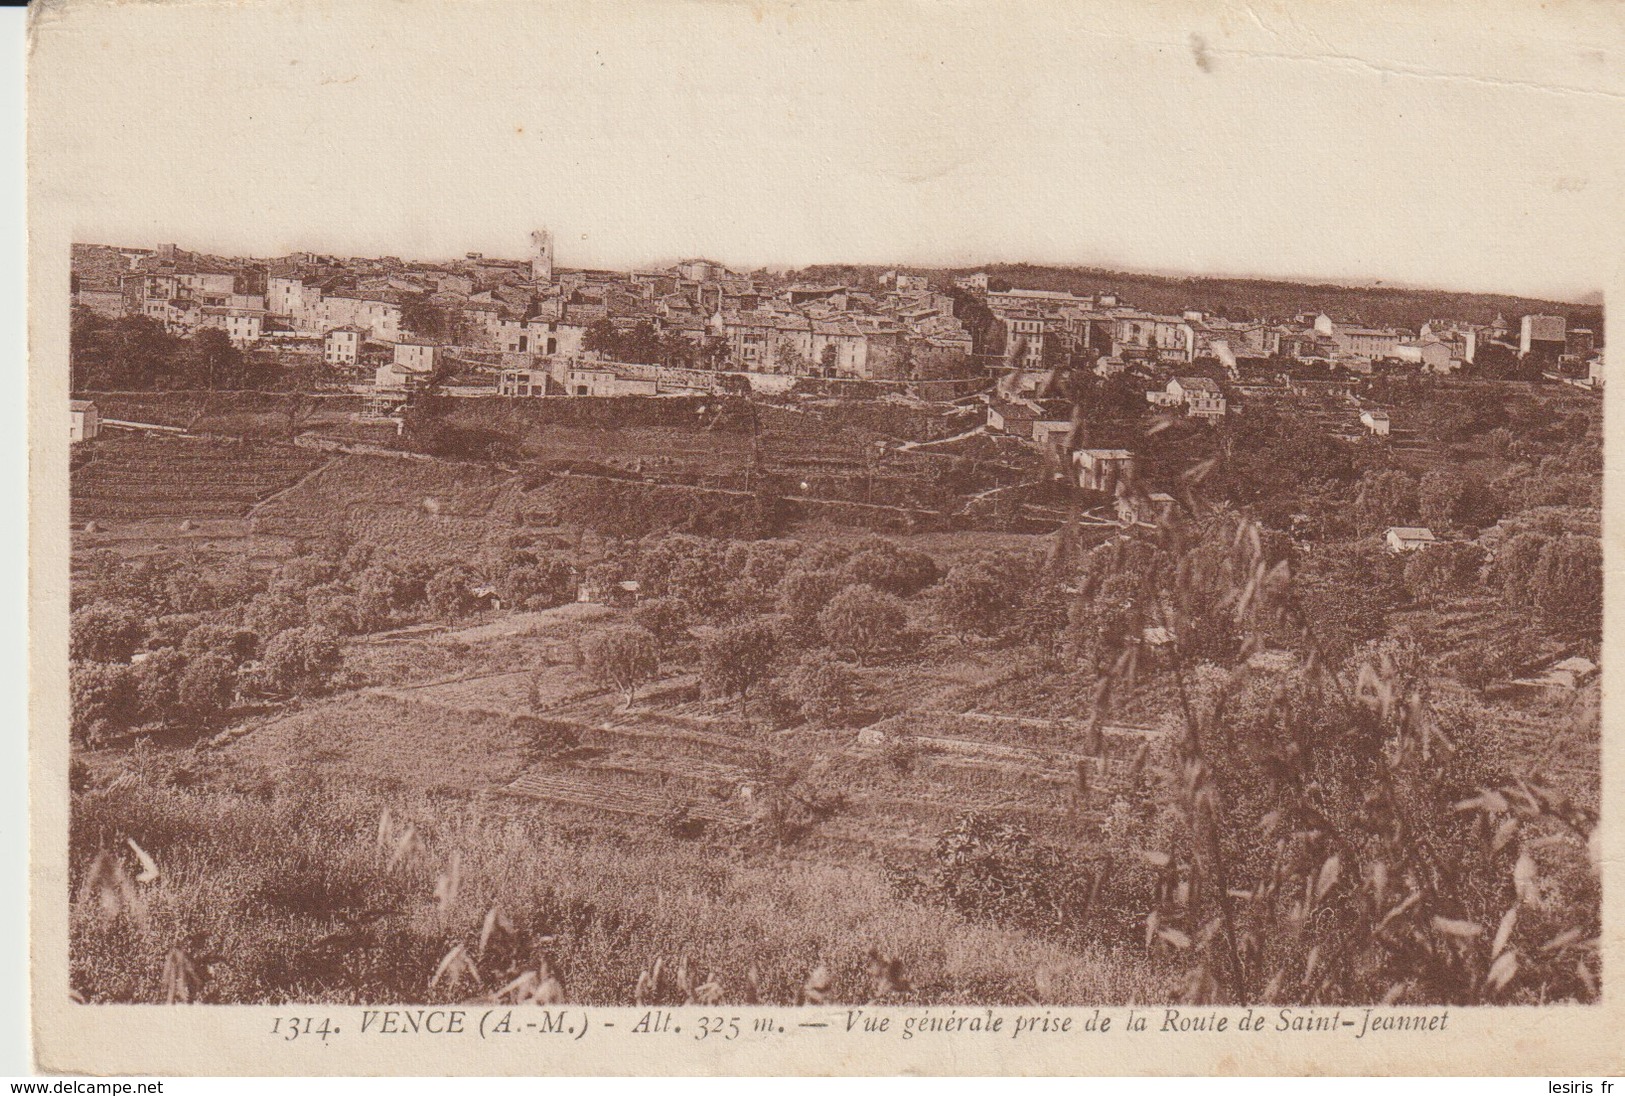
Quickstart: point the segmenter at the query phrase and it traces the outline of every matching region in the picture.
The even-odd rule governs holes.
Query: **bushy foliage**
[[[1567,535],[1552,541],[1543,550],[1533,578],[1533,599],[1548,624],[1563,631],[1594,635],[1600,632],[1602,600],[1602,554],[1599,539],[1594,537]]]
[[[609,625],[592,630],[581,638],[580,647],[583,668],[595,679],[624,692],[627,708],[634,702],[637,687],[655,676],[659,666],[659,647],[655,637],[646,629],[630,625]]]
[[[953,566],[935,592],[934,603],[939,616],[959,635],[994,636],[1012,625],[1014,616],[1022,606],[1031,577],[1010,555],[985,553]]]
[[[1413,597],[1422,600],[1467,594],[1477,587],[1486,561],[1485,550],[1470,542],[1446,542],[1431,545],[1410,555],[1404,566],[1404,583]]]
[[[783,529],[787,514],[779,497],[765,489],[744,497],[732,492],[707,490],[681,485],[652,484],[634,480],[573,476],[556,481],[551,489],[557,498],[556,507],[560,521],[610,536],[635,537],[672,531],[696,535],[750,538],[777,536]],[[583,397],[560,403],[579,403]]]
[[[1493,562],[1493,576],[1500,586],[1501,595],[1507,604],[1515,606],[1528,606],[1534,604],[1534,580],[1542,557],[1550,541],[1546,535],[1533,532],[1521,532],[1509,538],[1500,547]]]
[[[228,390],[277,387],[281,371],[233,346],[225,332],[216,328],[203,328],[187,338],[167,333],[162,323],[148,316],[105,317],[88,309],[75,307],[70,328],[70,373],[73,390],[212,389]]]
[[[306,694],[320,692],[326,688],[332,676],[342,665],[343,658],[336,634],[320,626],[293,627],[276,635],[266,644],[263,661],[270,682],[277,688],[293,693]]]
[[[801,542],[790,540],[756,540],[737,544],[729,548],[729,568],[743,580],[763,590],[773,590],[803,553]],[[735,560],[734,553],[737,548],[740,557]]]
[[[678,534],[655,537],[640,543],[636,567],[636,577],[645,596],[665,596],[675,598],[686,606],[692,618],[701,620],[713,613],[724,603],[727,583],[726,548],[721,543],[707,538]]]
[[[1183,818],[1151,858],[1160,871],[1146,937],[1191,963],[1183,997],[1192,1001],[1343,1003],[1455,1003],[1593,998],[1596,993],[1597,878],[1586,856],[1596,819],[1531,776],[1500,773],[1479,763],[1470,722],[1458,722],[1433,703],[1423,655],[1415,646],[1391,641],[1358,651],[1342,674],[1328,661],[1317,637],[1319,623],[1297,605],[1290,567],[1271,566],[1246,523],[1220,513],[1196,530],[1160,529],[1154,543],[1165,569],[1181,574],[1198,555],[1219,554],[1217,598],[1175,585],[1159,614],[1175,632],[1177,658],[1187,633],[1215,613],[1225,614],[1243,642],[1200,691],[1190,665],[1175,661],[1182,698],[1179,743],[1162,778],[1163,793]],[[1291,666],[1270,672],[1241,656],[1260,651],[1269,634],[1290,645]],[[1114,671],[1098,699],[1106,704],[1121,674]]]
[[[455,619],[465,616],[474,611],[478,604],[472,588],[478,583],[478,578],[471,569],[460,565],[450,565],[439,570],[424,584],[425,599],[432,614],[441,619]]]
[[[1026,827],[973,812],[960,815],[938,838],[932,853],[931,871],[923,889],[926,895],[970,918],[1074,936],[1088,923],[1092,895],[1105,874],[1105,865],[1086,866],[1034,838]]]
[[[180,699],[180,683],[189,661],[185,655],[173,648],[162,648],[147,653],[146,657],[136,668],[136,688],[143,721],[157,725],[170,725],[182,723],[188,714],[183,711]]]
[[[139,706],[136,693],[134,672],[128,664],[85,661],[73,661],[70,666],[70,712],[73,738],[76,742],[89,743],[125,731],[139,720]]]
[[[1367,471],[1356,486],[1353,510],[1356,532],[1363,534],[1379,533],[1390,526],[1415,524],[1421,512],[1417,480],[1399,468]]]
[[[835,658],[827,651],[820,649],[806,654],[783,680],[783,694],[796,703],[803,717],[813,722],[840,723],[850,714],[857,699],[858,677],[851,666]]]
[[[241,610],[241,622],[245,629],[261,637],[270,637],[290,629],[302,626],[307,622],[305,603],[302,593],[298,598],[285,590],[268,590],[253,597]]]
[[[925,1003],[975,988],[979,1002],[1025,1003],[1034,971],[1043,971],[1048,1001],[1104,1000],[1126,992],[1141,1000],[1165,1000],[1168,985],[1122,951],[1080,953],[1022,933],[932,915],[893,894],[880,873],[860,863],[838,873],[795,860],[762,863],[759,857],[724,857],[684,841],[598,843],[533,812],[502,813],[404,792],[385,795],[353,784],[246,781],[236,789],[198,780],[180,759],[132,755],[117,773],[77,771],[69,849],[71,986],[87,1002],[360,1004],[379,1001],[457,1005],[482,996],[508,1003],[608,1005],[827,1004],[885,999]],[[831,804],[814,789],[792,781],[777,816],[790,828]],[[128,836],[153,858],[160,875],[143,883]],[[772,925],[774,929],[741,947],[740,924]],[[902,991],[900,955],[916,988]],[[699,872],[714,885],[687,888]]]
[[[702,642],[700,656],[700,680],[706,692],[714,696],[745,696],[753,686],[766,679],[776,651],[778,636],[771,624],[761,620],[753,620],[720,628]]]
[[[374,563],[359,572],[352,581],[357,602],[358,621],[365,630],[375,630],[387,624],[393,612],[406,604],[407,585],[400,574],[386,565]]]
[[[127,661],[146,638],[142,615],[137,607],[127,602],[99,602],[74,611],[70,617],[69,644],[70,659],[100,662]]]
[[[1388,613],[1402,603],[1406,595],[1400,562],[1378,542],[1359,542],[1354,544],[1325,546],[1295,562],[1291,592],[1306,617],[1316,621],[1318,640],[1328,656],[1339,660],[1363,643],[1379,637],[1385,632]]]
[[[279,568],[274,579],[268,586],[270,593],[285,594],[294,598],[302,598],[313,588],[330,583],[337,577],[338,567],[333,561],[316,555],[302,555],[288,559]]]
[[[323,627],[339,635],[353,635],[364,630],[358,600],[343,583],[327,583],[313,588],[305,595],[306,615],[311,624]]]
[[[404,447],[423,453],[452,460],[510,462],[518,459],[521,451],[515,439],[507,433],[478,424],[460,421],[454,416],[453,401],[444,396],[427,396],[413,399],[402,413],[403,429],[400,440]]]
[[[1440,470],[1430,472],[1423,477],[1418,488],[1418,500],[1423,519],[1428,525],[1443,529],[1465,528],[1476,529],[1492,525],[1501,517],[1501,501],[1494,490],[1476,478],[1453,471]]]
[[[188,658],[177,682],[176,691],[177,705],[187,721],[195,725],[205,725],[231,706],[235,696],[237,680],[237,665],[229,655],[215,651],[205,651]]]
[[[908,597],[939,581],[940,572],[932,558],[924,553],[899,547],[885,539],[873,538],[864,542],[843,564],[840,573],[843,583],[850,585],[866,585],[899,597]]]
[[[907,611],[899,598],[862,584],[843,588],[817,616],[819,631],[834,650],[853,652],[860,662],[866,662],[899,643],[907,624]]]
[[[758,540],[732,543],[725,553],[725,567],[728,577],[726,596],[728,612],[736,616],[758,614],[773,611],[778,584],[801,553],[801,544],[795,541]]]
[[[789,617],[793,625],[804,629],[815,625],[819,615],[844,586],[839,574],[832,570],[808,567],[805,560],[789,569],[777,586],[777,604],[779,611]]]
[[[689,607],[679,598],[667,596],[649,598],[640,602],[631,614],[633,622],[653,635],[663,652],[671,651],[688,639]]]
[[[549,608],[573,601],[576,595],[572,566],[569,560],[558,554],[517,551],[510,553],[488,570],[487,575],[498,595],[508,605],[534,610]]]

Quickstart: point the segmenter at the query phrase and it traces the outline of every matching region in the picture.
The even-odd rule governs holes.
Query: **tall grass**
[[[636,998],[684,1000],[671,981],[679,961],[690,971],[689,986],[723,1000],[805,1001],[810,980],[827,1001],[866,1001],[881,988],[890,1000],[1012,1002],[1040,999],[1081,1003],[1162,1000],[1172,991],[1167,972],[1136,957],[1067,950],[1027,934],[972,924],[952,913],[898,899],[879,869],[786,860],[766,862],[653,836],[630,840],[558,825],[499,802],[422,798],[408,802],[320,783],[282,789],[198,787],[159,759],[76,793],[72,839],[72,985],[89,1001],[332,1002],[426,1002],[498,997],[628,1005]],[[139,883],[132,839],[156,865],[157,878]]]

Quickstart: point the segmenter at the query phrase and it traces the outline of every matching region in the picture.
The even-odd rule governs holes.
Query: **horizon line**
[[[1440,285],[1371,279],[1363,281],[1339,280],[1332,275],[1195,272],[1176,268],[1120,267],[1083,262],[1031,259],[995,259],[978,263],[938,262],[886,262],[847,260],[820,260],[797,264],[785,263],[738,264],[700,254],[685,258],[652,260],[626,265],[572,265],[559,262],[555,252],[555,268],[563,270],[607,270],[622,272],[664,271],[685,261],[710,261],[739,274],[760,271],[779,273],[819,267],[838,267],[955,272],[974,272],[1002,267],[1024,266],[1061,271],[1140,278],[1198,281],[1242,281],[1361,291],[1384,290],[1514,298],[1589,308],[1605,308],[1606,291],[1599,286],[1585,291],[1579,297],[1537,296],[1506,290],[1474,290]],[[265,262],[301,253],[344,259],[378,260],[387,257],[406,262],[433,264],[468,262],[470,254],[479,254],[482,259],[520,263],[529,259],[473,252],[437,258],[348,254],[305,247],[274,255],[236,254],[176,246],[178,250],[210,257]],[[154,252],[157,246],[127,245],[74,239],[71,245]]]

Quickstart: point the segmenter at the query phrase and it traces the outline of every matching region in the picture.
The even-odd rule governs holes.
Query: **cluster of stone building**
[[[623,332],[645,323],[662,339],[683,338],[713,367],[766,375],[895,381],[962,377],[973,371],[971,335],[954,316],[954,302],[918,277],[888,273],[875,293],[840,286],[773,285],[705,259],[684,260],[665,270],[613,271],[555,269],[553,236],[544,230],[533,233],[531,255],[525,260],[488,259],[477,253],[443,264],[409,263],[392,258],[346,259],[304,253],[267,261],[199,257],[167,245],[156,250],[75,247],[76,303],[108,316],[146,315],[182,336],[216,325],[240,348],[270,346],[307,352],[336,369],[369,373],[376,388],[397,388],[431,373],[447,353],[500,374],[494,386],[516,392],[643,391],[642,377],[618,387],[604,373],[621,369],[581,364],[589,328],[607,322]],[[452,322],[432,338],[411,327],[410,301],[426,303]],[[559,362],[574,362],[597,379],[572,381]]]
[[[486,389],[509,395],[632,395],[708,388],[719,370],[744,372],[755,387],[776,387],[773,378],[829,377],[900,383],[1012,375],[1023,378],[1004,398],[1031,401],[1045,373],[1082,362],[1106,376],[1132,371],[1160,378],[1147,399],[1205,419],[1223,418],[1226,398],[1207,378],[1180,370],[1198,364],[1235,379],[1248,361],[1313,360],[1353,373],[1371,372],[1380,363],[1407,363],[1434,373],[1453,373],[1491,347],[1539,362],[1557,379],[1600,385],[1601,360],[1592,331],[1569,328],[1562,316],[1524,316],[1519,326],[1434,321],[1415,332],[1336,321],[1324,314],[1299,316],[1290,322],[1239,322],[1193,310],[1164,315],[1131,307],[1111,294],[1079,295],[1042,289],[992,289],[986,272],[955,277],[954,289],[983,300],[994,321],[979,345],[956,313],[956,299],[924,277],[890,270],[868,289],[836,284],[783,284],[772,276],[737,273],[706,259],[685,260],[663,270],[618,271],[555,269],[553,236],[540,229],[525,260],[489,259],[477,252],[448,263],[412,263],[395,258],[347,259],[302,253],[268,261],[194,255],[170,245],[151,250],[75,245],[74,270],[76,303],[108,316],[145,315],[182,335],[214,326],[241,348],[267,347],[308,355],[390,397],[409,390],[453,357],[464,374],[485,374]],[[687,339],[712,381],[691,370],[628,365],[585,353],[589,330],[604,323],[624,333],[644,325],[662,339]],[[414,305],[432,306],[441,331],[413,330]]]
[[[1094,360],[1097,371],[1108,375],[1145,362],[1172,365],[1211,360],[1235,375],[1245,360],[1291,359],[1322,362],[1354,373],[1369,373],[1382,362],[1410,363],[1432,373],[1447,374],[1473,363],[1483,349],[1495,343],[1523,358],[1534,357],[1569,376],[1587,373],[1598,356],[1593,331],[1568,328],[1564,316],[1525,316],[1515,332],[1500,318],[1488,325],[1432,320],[1416,332],[1337,321],[1324,314],[1304,314],[1287,323],[1239,322],[1193,310],[1170,316],[1134,309],[1108,293],[1090,296],[1034,289],[987,291],[985,274],[955,280],[962,289],[981,289],[998,324],[996,352],[1005,366],[1035,371],[1083,357]]]

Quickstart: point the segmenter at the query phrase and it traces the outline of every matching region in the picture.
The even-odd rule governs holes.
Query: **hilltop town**
[[[1598,882],[1586,859],[1600,797],[1602,309],[1466,295],[1130,279],[1153,310],[1091,273],[1038,268],[732,270],[707,259],[630,272],[565,268],[544,229],[523,258],[429,262],[300,254],[266,260],[86,244],[73,249],[71,361],[74,988],[85,1000],[637,1002],[1106,1002],[1501,1003],[1597,999]],[[141,918],[112,915],[131,894],[126,839],[167,868]],[[231,954],[216,973],[188,956]]]
[[[1103,376],[1209,364],[1235,382],[1295,363],[1363,376],[1403,366],[1441,376],[1461,372],[1559,380],[1585,387],[1600,384],[1603,354],[1595,331],[1556,315],[1534,314],[1482,323],[1444,316],[1407,330],[1321,314],[1233,317],[1189,309],[1169,316],[1146,311],[1113,294],[1014,287],[982,272],[930,276],[893,270],[864,272],[860,284],[810,283],[763,271],[743,275],[701,258],[656,271],[555,270],[553,235],[540,229],[527,260],[488,259],[478,253],[437,264],[299,254],[266,261],[222,258],[159,248],[75,247],[74,304],[104,318],[148,317],[173,336],[220,330],[235,348],[273,354],[284,369],[316,361],[330,368],[322,383],[369,385],[384,397],[406,395],[442,370],[452,373],[463,391],[510,395],[631,395],[710,390],[719,372],[743,372],[758,391],[786,392],[790,377],[872,381],[928,398],[973,391],[977,381],[1012,369],[1031,373],[1086,367]]]

